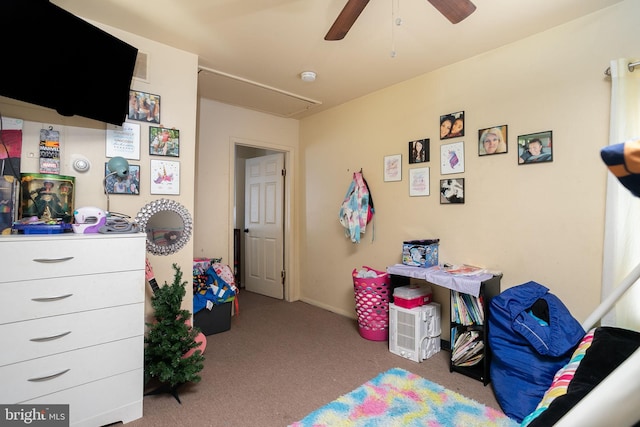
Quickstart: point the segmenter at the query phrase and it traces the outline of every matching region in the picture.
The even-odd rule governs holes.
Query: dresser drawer
[[[8,365],[45,356],[67,352],[81,348],[137,336],[144,336],[144,303],[138,303],[104,309],[89,311],[0,325],[0,340],[4,349],[0,354],[0,366]],[[93,364],[92,359],[82,361],[82,364]]]
[[[0,283],[0,324],[15,322],[101,308],[127,304],[144,302],[145,295],[144,291],[145,283],[143,270],[68,277],[64,278],[42,279],[27,281]]]
[[[70,426],[75,427],[88,427],[103,426],[119,422],[126,423],[143,417],[143,368],[111,377],[23,402],[23,404],[69,404]]]
[[[12,268],[4,268],[0,277],[0,282],[24,281],[29,280],[121,271],[137,270],[144,266],[145,248],[146,242],[144,233],[116,236],[104,235],[71,235],[54,238],[50,237],[14,236],[7,238],[0,238],[0,258],[3,264]]]
[[[144,352],[143,337],[141,336],[99,345],[6,366],[0,367],[0,402],[8,404],[20,403],[42,397],[45,402],[49,394],[103,379],[116,375],[135,370],[143,369]],[[104,398],[101,394],[96,394],[87,399],[87,404],[91,405],[92,401]]]

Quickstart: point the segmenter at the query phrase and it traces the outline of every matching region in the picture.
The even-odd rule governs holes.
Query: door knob
[[[243,233],[248,233],[249,231],[248,227],[247,229],[246,227],[243,231],[245,232]]]

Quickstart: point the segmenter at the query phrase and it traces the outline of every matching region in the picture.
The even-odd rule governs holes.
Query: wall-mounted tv
[[[0,37],[2,49],[2,71],[0,75],[0,95],[53,109],[63,116],[77,115],[116,125],[122,125],[126,117],[130,86],[138,50],[132,46],[46,0],[0,0],[0,14],[2,21],[0,28]]]

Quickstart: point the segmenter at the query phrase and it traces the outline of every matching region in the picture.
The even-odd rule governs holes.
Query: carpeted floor
[[[389,353],[387,341],[369,341],[360,337],[355,320],[322,309],[299,301],[290,303],[242,291],[239,297],[240,313],[232,318],[230,331],[208,336],[202,380],[198,383],[186,385],[180,392],[181,405],[169,394],[144,397],[144,417],[126,425],[133,427],[185,426],[240,427],[283,427],[303,418],[308,414],[370,380],[382,372],[397,367],[402,368],[494,409],[500,409],[490,387],[458,373],[450,373],[448,367],[449,352],[441,351],[423,362],[417,363]]]

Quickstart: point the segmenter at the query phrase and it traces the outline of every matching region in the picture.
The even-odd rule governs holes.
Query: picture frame
[[[487,128],[479,129],[478,132],[478,155],[483,156],[508,153],[508,125],[499,125]]]
[[[428,196],[430,193],[430,183],[429,178],[430,167],[424,167],[422,168],[414,168],[409,170],[409,194],[411,197],[418,196]]]
[[[444,144],[440,146],[441,175],[461,173],[464,172],[465,167],[464,154],[464,142],[456,142],[454,143]]]
[[[465,111],[457,111],[459,112],[450,113],[440,116],[440,139],[443,140],[466,136],[465,135]]]
[[[105,188],[108,194],[139,195],[140,193],[140,165],[129,164],[129,173],[127,178],[123,179],[115,175],[106,176],[110,173],[108,169],[108,162],[105,162],[105,175],[106,179]]]
[[[151,94],[146,92],[130,90],[128,112],[127,119],[149,123],[160,124],[161,98],[159,95]]]
[[[107,124],[106,135],[106,157],[114,157],[118,156],[132,160],[140,160],[140,124],[124,122],[121,126]]]
[[[427,138],[411,141],[408,144],[408,152],[409,164],[421,163],[430,161],[430,139]]]
[[[149,154],[151,155],[175,157],[179,157],[180,139],[180,131],[176,129],[172,129],[161,127],[149,126]]]
[[[394,155],[389,155],[384,157],[383,172],[384,170],[384,182],[402,181],[402,154],[396,154]]]
[[[521,165],[545,163],[553,161],[553,145],[552,130],[522,135],[518,135],[518,164]]]
[[[440,204],[464,204],[465,200],[465,178],[452,178],[448,179],[440,179]]]
[[[152,160],[150,162],[150,194],[180,195],[180,162],[176,161],[160,160]]]

